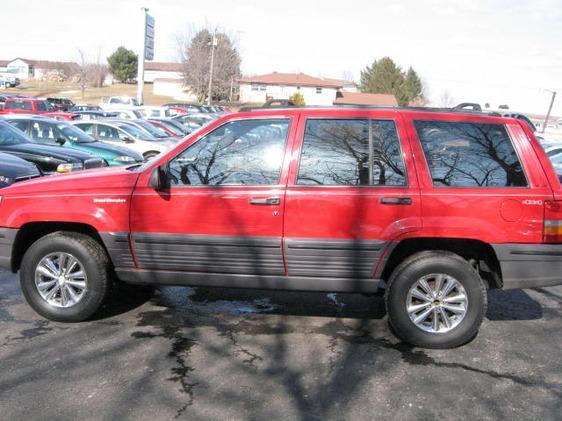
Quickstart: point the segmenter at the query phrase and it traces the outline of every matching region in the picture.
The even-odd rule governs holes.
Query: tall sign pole
[[[142,34],[142,40],[138,57],[137,82],[137,101],[141,106],[144,102],[143,94],[144,84],[144,60],[153,60],[154,54],[154,33],[155,21],[153,17],[148,14],[149,9],[144,7],[141,10],[143,14],[142,19],[142,25],[143,29]]]
[[[542,132],[544,134],[547,127],[550,116],[553,106],[557,93],[556,91],[547,91],[550,92],[552,95],[551,100],[545,120],[543,125]]]
[[[214,31],[212,35],[211,44],[211,52],[210,67],[210,71],[208,89],[208,94],[207,105],[211,105],[212,97],[212,86],[213,80],[214,60],[214,56],[215,48],[218,44],[216,35],[216,31]]]

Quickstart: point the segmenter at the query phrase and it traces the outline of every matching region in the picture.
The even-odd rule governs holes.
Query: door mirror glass
[[[166,167],[164,166],[159,166],[153,169],[149,182],[149,186],[154,189],[158,191],[164,190],[170,187],[168,181]]]
[[[56,140],[56,143],[62,146],[66,143],[66,140],[64,138],[60,137],[59,136]]]

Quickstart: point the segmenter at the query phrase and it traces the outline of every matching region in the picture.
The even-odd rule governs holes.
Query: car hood
[[[32,177],[40,175],[40,172],[36,166],[22,159],[12,156],[8,154],[0,153],[0,176],[11,178]]]
[[[24,143],[12,145],[0,146],[0,151],[9,152],[16,152],[34,154],[45,157],[57,158],[69,162],[82,162],[86,160],[94,158],[91,154],[77,150],[68,148],[64,148],[57,146],[42,145],[37,143],[27,142],[29,143]]]
[[[135,185],[138,177],[141,173],[134,170],[127,170],[126,167],[103,167],[103,168],[64,174],[55,174],[17,183],[2,189],[0,195],[5,196],[36,195],[58,195],[86,194],[97,191],[104,191],[118,193],[131,192]]]
[[[77,142],[73,145],[80,148],[80,149],[90,151],[94,153],[101,151],[115,154],[115,156],[128,156],[133,157],[136,161],[141,162],[143,161],[143,157],[140,154],[125,147],[118,146],[105,143],[98,141],[91,142],[83,143]]]

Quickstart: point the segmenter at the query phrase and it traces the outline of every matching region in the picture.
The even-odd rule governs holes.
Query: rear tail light
[[[562,243],[562,201],[545,201],[544,229],[543,230],[543,241],[546,243]]]

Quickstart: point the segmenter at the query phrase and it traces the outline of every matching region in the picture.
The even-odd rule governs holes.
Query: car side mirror
[[[62,138],[61,139],[60,137],[55,140],[56,143],[62,146],[66,143],[66,140]]]
[[[149,181],[149,187],[150,187],[158,191],[164,190],[170,187],[169,179],[168,179],[166,171],[166,165],[162,165],[154,168]]]
[[[123,140],[126,143],[134,143],[134,139],[130,137],[124,137]]]

